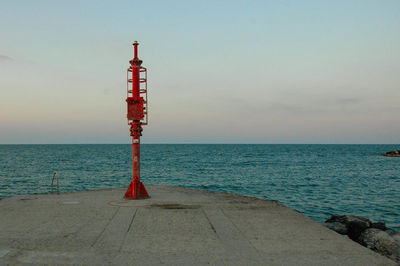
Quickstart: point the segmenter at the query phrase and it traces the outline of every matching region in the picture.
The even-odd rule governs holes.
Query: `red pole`
[[[140,73],[142,61],[138,57],[137,48],[138,44],[135,40],[134,45],[134,58],[130,62],[131,65],[128,69],[128,84],[131,83],[131,89],[128,88],[128,96],[126,100],[128,105],[128,112],[127,114],[128,122],[131,126],[130,131],[132,138],[132,181],[127,190],[124,197],[128,199],[137,199],[150,198],[143,184],[140,180],[140,137],[142,134],[142,120],[144,117],[144,105],[146,103],[141,95],[140,84],[141,80],[140,77]],[[129,79],[129,72],[132,72],[132,79]]]

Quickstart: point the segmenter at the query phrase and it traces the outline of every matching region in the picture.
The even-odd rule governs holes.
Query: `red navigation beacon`
[[[132,161],[133,179],[126,192],[124,197],[127,199],[139,199],[150,198],[143,184],[140,180],[140,137],[142,134],[142,125],[147,125],[148,121],[147,112],[147,69],[141,66],[142,62],[138,57],[138,43],[136,40],[133,44],[134,48],[134,58],[129,61],[130,66],[127,70],[127,115],[128,123],[130,126],[130,134],[132,137]]]

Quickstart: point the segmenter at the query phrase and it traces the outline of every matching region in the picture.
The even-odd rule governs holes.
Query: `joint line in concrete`
[[[110,224],[113,219],[114,219],[120,208],[121,207],[118,207],[113,215],[106,225],[98,236],[92,244],[91,247],[95,247],[94,246],[99,240],[104,233],[106,229]]]
[[[217,236],[219,239],[219,235],[218,235],[214,226],[210,220],[207,214],[203,208],[201,208],[203,213],[205,216],[207,220],[208,221],[211,228]]]
[[[135,217],[138,210],[139,209],[135,209],[135,211],[132,217],[131,221],[127,230],[127,234],[129,232],[133,223],[133,221]]]
[[[224,211],[222,208],[219,208],[220,210],[223,214],[231,223],[241,235],[243,238],[243,239],[247,241],[250,246],[254,249],[259,256],[260,256],[260,252],[258,250],[245,235],[234,222],[230,218]]]
[[[131,228],[135,217],[137,213],[138,209],[135,209],[135,212],[134,212],[131,220],[125,235],[124,236],[124,237],[119,248],[119,252],[121,252],[122,248],[123,247],[126,240],[126,238]]]

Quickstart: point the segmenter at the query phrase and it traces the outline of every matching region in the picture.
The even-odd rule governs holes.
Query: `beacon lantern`
[[[134,48],[134,58],[128,62],[131,64],[127,70],[127,119],[130,126],[130,134],[132,137],[132,180],[124,196],[127,199],[139,199],[150,198],[143,184],[140,180],[140,138],[142,135],[142,126],[147,125],[148,121],[147,94],[147,69],[141,66],[142,62],[138,57],[138,43],[136,40],[133,44]]]

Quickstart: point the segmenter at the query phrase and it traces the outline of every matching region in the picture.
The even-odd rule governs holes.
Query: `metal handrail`
[[[53,186],[54,180],[56,177],[57,189],[57,194],[59,194],[59,176],[57,172],[55,171],[53,174],[53,176],[51,184],[51,193],[53,193]]]

